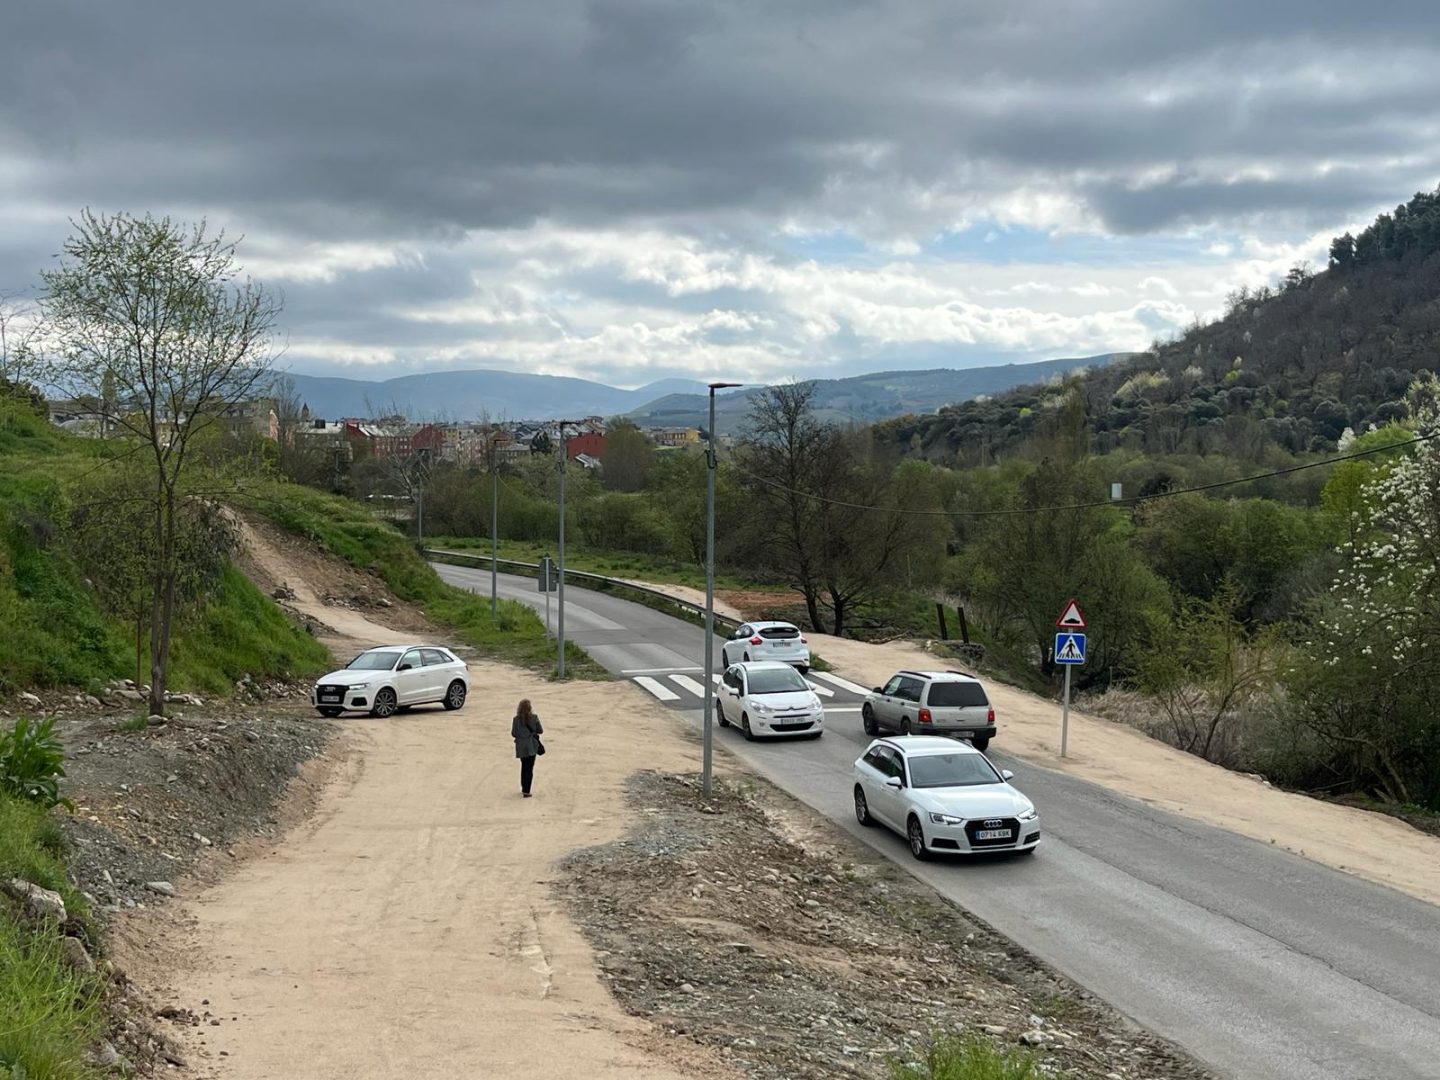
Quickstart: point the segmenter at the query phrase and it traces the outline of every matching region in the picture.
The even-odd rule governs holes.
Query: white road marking
[[[622,669],[621,674],[626,675],[642,675],[667,674],[677,672],[697,672],[704,669],[697,667],[684,666],[686,667],[672,667],[641,669]]]
[[[818,695],[826,697],[834,697],[834,691],[830,689],[820,686],[813,682],[806,680],[807,686]]]
[[[680,699],[680,695],[672,691],[655,679],[644,676],[637,676],[632,680],[661,701],[672,701]]]
[[[669,679],[684,689],[703,699],[705,695],[705,689],[702,683],[683,674],[672,674]]]
[[[811,675],[841,689],[860,696],[867,696],[870,691],[854,683],[829,673],[812,670]]]
[[[862,707],[858,706],[825,706],[824,711],[827,716],[836,713],[858,713],[862,711]]]

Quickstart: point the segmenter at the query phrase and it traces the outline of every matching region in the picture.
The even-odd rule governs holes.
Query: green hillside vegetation
[[[1226,455],[1252,462],[1306,453],[1333,452],[1347,428],[1356,433],[1400,419],[1404,392],[1418,374],[1440,368],[1440,192],[1418,194],[1354,238],[1343,236],[1333,242],[1329,267],[1319,272],[1297,265],[1278,286],[1239,290],[1229,297],[1226,316],[1214,323],[1193,325],[1179,338],[1069,380],[1029,386],[944,408],[936,415],[906,417],[879,425],[877,437],[903,450],[943,464],[986,465],[1026,451],[1073,388],[1078,388],[1094,453],[1128,449],[1150,455]]]
[[[117,451],[110,442],[72,437],[56,430],[25,403],[6,396],[0,403],[0,616],[8,630],[0,639],[0,688],[85,687],[136,674],[135,634],[129,612],[106,608],[91,583],[107,572],[103,558],[92,568],[82,564],[72,526],[76,492],[88,491],[115,466],[108,458]],[[285,678],[317,673],[328,662],[325,650],[233,570],[224,570],[213,580],[178,628],[175,641],[175,686],[211,694],[228,692],[240,676]],[[138,667],[148,672],[148,637]]]
[[[515,601],[501,600],[494,620],[490,619],[490,599],[444,584],[420,554],[414,542],[389,523],[377,520],[369,508],[351,500],[277,480],[257,488],[251,503],[282,528],[318,543],[355,567],[380,577],[399,598],[418,604],[429,618],[454,630],[462,640],[485,655],[543,671],[555,669],[556,647],[546,634],[543,622],[531,609]],[[606,678],[604,671],[573,643],[567,642],[566,676],[585,678]]]

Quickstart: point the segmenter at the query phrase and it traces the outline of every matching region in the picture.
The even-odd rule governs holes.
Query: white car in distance
[[[440,703],[447,711],[462,708],[468,694],[469,678],[467,665],[446,648],[429,645],[377,647],[358,654],[346,667],[322,676],[311,690],[311,703],[323,717],[334,718],[347,711],[363,711],[382,719],[420,704]]]
[[[987,852],[1033,853],[1041,839],[1038,813],[1031,801],[1008,782],[1014,776],[1009,770],[997,771],[984,754],[968,745],[940,736],[905,736],[875,739],[854,766],[854,807],[857,821],[865,827],[879,822],[905,837],[915,858],[925,861],[934,853],[977,854]]]
[[[738,725],[748,741],[763,736],[788,736],[805,734],[812,738],[823,736],[824,711],[819,697],[792,665],[777,661],[763,661],[729,665],[716,688],[715,711],[720,727]]]
[[[741,624],[722,646],[722,666],[728,667],[738,663],[766,661],[782,661],[795,667],[803,674],[807,673],[811,663],[811,656],[807,641],[798,627],[791,623],[778,621],[756,621]]]

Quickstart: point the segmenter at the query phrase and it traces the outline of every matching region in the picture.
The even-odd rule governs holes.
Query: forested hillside
[[[943,464],[989,464],[1023,450],[1032,437],[1045,431],[1047,415],[1059,407],[1072,382],[1079,390],[1094,453],[1126,448],[1149,454],[1224,454],[1258,461],[1275,451],[1291,454],[1333,451],[1347,428],[1357,433],[1398,419],[1404,412],[1400,400],[1418,372],[1440,369],[1440,192],[1421,193],[1356,236],[1344,235],[1331,243],[1329,267],[1317,273],[1297,265],[1278,286],[1236,291],[1228,299],[1226,316],[1213,323],[1193,326],[1179,338],[1063,383],[1028,387],[943,408],[938,415],[905,417],[879,426],[878,438]]]

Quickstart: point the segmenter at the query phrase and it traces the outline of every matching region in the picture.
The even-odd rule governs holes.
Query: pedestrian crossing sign
[[[1085,663],[1086,655],[1086,635],[1082,633],[1068,632],[1063,632],[1056,635],[1054,651],[1054,661],[1058,664],[1076,665]]]

